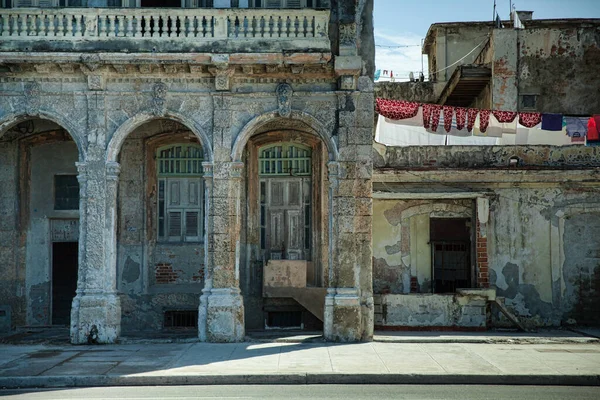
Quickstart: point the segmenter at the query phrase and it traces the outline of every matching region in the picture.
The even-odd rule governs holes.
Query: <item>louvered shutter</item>
[[[282,6],[282,4],[281,4],[283,0],[264,0],[265,2],[265,7],[268,8],[281,8]]]
[[[286,0],[286,8],[301,8],[302,6],[302,1],[300,0]]]
[[[181,211],[168,211],[168,236],[170,241],[181,241],[182,225],[182,215]]]

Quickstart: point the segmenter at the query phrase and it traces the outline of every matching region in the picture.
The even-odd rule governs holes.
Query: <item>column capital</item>
[[[241,179],[242,177],[242,172],[245,165],[243,162],[232,162],[230,166],[230,171],[229,171],[231,179]]]
[[[328,175],[328,176],[331,180],[332,178],[337,179],[339,175],[340,164],[336,161],[331,161],[327,163]]]
[[[119,177],[120,171],[121,168],[119,163],[112,161],[106,163],[106,176],[107,180],[112,180],[117,181]]]
[[[77,162],[75,163],[78,173],[77,178],[80,184],[80,185],[86,182],[87,180],[87,176],[88,172],[87,163],[83,162]]]
[[[212,162],[202,162],[203,174],[204,179],[212,179],[213,177],[213,172],[214,166]]]

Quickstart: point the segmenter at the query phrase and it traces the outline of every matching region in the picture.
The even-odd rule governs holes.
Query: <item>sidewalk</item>
[[[347,344],[327,343],[314,341],[290,343],[268,342],[249,342],[233,344],[189,343],[146,343],[93,346],[49,345],[0,345],[0,388],[97,386],[211,384],[457,384],[600,385],[600,345],[597,341],[586,343],[514,344],[506,343],[441,343],[380,342]],[[412,332],[413,337],[421,334]]]

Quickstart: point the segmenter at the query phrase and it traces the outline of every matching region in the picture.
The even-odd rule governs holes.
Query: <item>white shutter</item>
[[[37,0],[38,2],[39,7],[44,8],[58,7],[58,0]]]
[[[302,1],[300,0],[287,0],[286,3],[286,8],[302,8]]]

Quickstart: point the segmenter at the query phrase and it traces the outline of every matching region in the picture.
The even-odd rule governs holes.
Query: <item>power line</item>
[[[375,47],[386,48],[399,48],[416,47],[421,47],[420,43],[416,45],[375,45]]]

